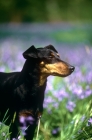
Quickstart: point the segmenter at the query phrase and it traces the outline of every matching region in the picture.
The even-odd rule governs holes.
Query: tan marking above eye
[[[44,65],[44,61],[43,60],[40,64],[40,65]]]

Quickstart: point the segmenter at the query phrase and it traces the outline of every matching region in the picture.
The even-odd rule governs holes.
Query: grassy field
[[[19,26],[16,26],[16,29],[13,29],[12,26],[4,30],[5,27],[1,28],[0,39],[0,71],[5,71],[7,72],[12,71],[16,71],[21,70],[24,60],[21,55],[23,51],[27,49],[29,46],[33,44],[37,46],[44,46],[50,44],[54,45],[58,50],[62,60],[66,61],[72,65],[75,66],[75,70],[73,74],[65,78],[53,77],[49,77],[45,95],[44,106],[44,112],[41,121],[40,130],[38,140],[92,140],[92,83],[92,46],[91,42],[92,34],[92,30],[91,26],[86,26],[82,25],[78,26],[62,25],[55,26],[41,25],[27,25],[31,28],[24,27],[24,24],[19,31]],[[0,122],[0,140],[8,140],[9,138],[8,128]],[[35,134],[34,140],[36,140],[36,132]],[[21,140],[23,138],[18,138]]]

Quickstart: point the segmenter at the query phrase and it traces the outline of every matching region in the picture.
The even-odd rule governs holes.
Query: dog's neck
[[[33,83],[34,86],[36,83],[37,86],[41,86],[46,82],[47,78],[48,77],[44,74],[41,74],[40,71],[39,64],[33,60],[31,61],[26,60],[26,61],[22,70],[22,74],[26,76],[24,77],[27,77],[27,81],[30,83]]]
[[[42,86],[45,82],[47,80],[47,76],[45,74],[41,74],[43,75],[40,75],[39,86]]]

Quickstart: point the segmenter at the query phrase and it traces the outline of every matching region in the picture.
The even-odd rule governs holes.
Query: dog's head
[[[47,76],[51,75],[56,76],[65,77],[69,75],[73,72],[75,68],[69,64],[60,59],[60,56],[56,49],[51,45],[49,45],[43,48],[36,48],[33,46],[32,46],[23,53],[24,58],[28,60],[30,59],[34,59],[38,61],[39,59],[39,63],[40,73]]]

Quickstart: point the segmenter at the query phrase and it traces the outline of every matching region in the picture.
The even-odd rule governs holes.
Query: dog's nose
[[[75,67],[74,66],[70,66],[69,68],[71,71],[72,73],[74,71]]]

